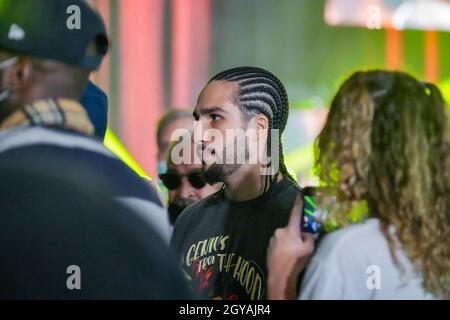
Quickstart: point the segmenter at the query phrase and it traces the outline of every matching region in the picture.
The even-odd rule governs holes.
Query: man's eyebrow
[[[207,107],[200,109],[200,114],[204,115],[209,114],[216,112],[221,112],[227,114],[229,113],[221,107],[215,106],[211,106],[213,107]]]
[[[207,115],[216,112],[221,112],[225,114],[228,114],[228,111],[227,111],[221,107],[215,106],[210,106],[212,107],[208,107],[200,108],[200,109],[198,113],[195,109],[193,112],[193,116],[195,120],[198,120],[199,116],[199,114],[200,112],[200,115]]]

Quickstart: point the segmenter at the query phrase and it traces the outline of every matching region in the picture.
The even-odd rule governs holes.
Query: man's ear
[[[255,116],[256,126],[258,130],[268,130],[269,128],[269,121],[267,117],[266,116],[262,114],[259,114]]]
[[[265,141],[267,138],[269,127],[269,122],[268,117],[262,114],[257,114],[252,120],[254,121],[254,125],[256,129],[257,133],[256,138],[257,136],[257,140],[263,139]]]
[[[6,73],[8,88],[12,91],[22,91],[26,87],[27,87],[31,80],[32,68],[32,62],[28,59],[23,57],[19,57],[17,61],[14,65],[7,69]]]

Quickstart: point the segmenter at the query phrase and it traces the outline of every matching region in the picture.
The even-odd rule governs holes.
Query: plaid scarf
[[[48,99],[44,100],[40,100],[24,107],[14,112],[3,121],[0,124],[0,130],[3,130],[19,126],[43,126],[59,128],[71,130],[87,135],[91,135],[94,133],[94,129],[85,110],[80,103],[74,100],[62,99]]]

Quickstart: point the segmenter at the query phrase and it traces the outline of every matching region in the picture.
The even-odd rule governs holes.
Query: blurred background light
[[[93,80],[108,94],[110,103],[109,126],[145,175],[156,176],[156,122],[162,114],[173,107],[193,110],[197,96],[210,77],[224,69],[240,65],[253,65],[269,69],[284,82],[290,98],[290,116],[283,140],[288,165],[296,174],[300,184],[314,183],[311,173],[314,158],[312,148],[314,139],[321,129],[327,113],[329,102],[342,81],[355,70],[380,69],[403,70],[420,79],[437,83],[450,101],[450,39],[448,14],[450,1],[432,0],[252,0],[90,0],[104,18],[111,38],[111,50],[101,69],[93,76]]]

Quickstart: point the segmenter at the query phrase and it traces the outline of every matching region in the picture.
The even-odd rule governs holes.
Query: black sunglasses
[[[185,176],[187,177],[189,182],[194,188],[199,189],[203,188],[206,184],[205,178],[201,172],[192,172],[185,175],[182,175],[178,173],[171,172],[167,172],[163,174],[159,174],[159,177],[167,189],[171,190],[175,190],[180,186],[182,177]]]

